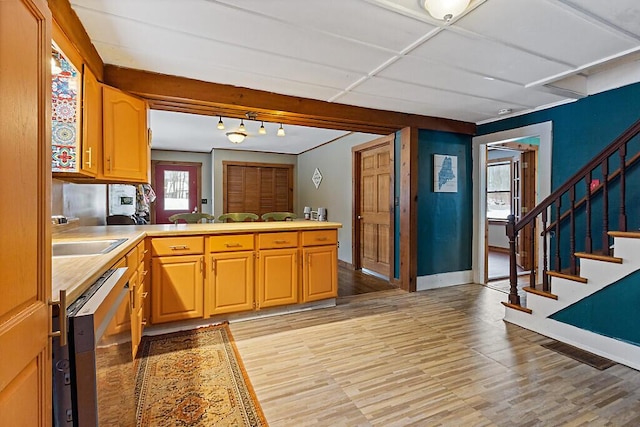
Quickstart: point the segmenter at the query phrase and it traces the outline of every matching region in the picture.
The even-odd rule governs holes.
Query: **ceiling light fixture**
[[[219,116],[219,121],[217,125],[217,129],[222,130],[226,129],[225,128],[225,126],[222,120],[221,116]]]
[[[245,126],[243,122],[243,119],[241,119],[241,123],[238,129],[239,132],[245,132]]]
[[[424,0],[424,6],[430,15],[436,19],[442,20],[446,22],[450,22],[454,18],[466,10],[471,0]]]
[[[259,129],[258,133],[262,135],[266,135],[267,131],[266,133],[266,128],[264,126],[264,122],[261,122],[261,125]]]
[[[242,132],[236,131],[232,132],[227,132],[226,135],[228,137],[229,141],[233,143],[234,144],[239,144],[243,142],[247,135],[247,134]]]
[[[285,132],[283,128],[282,124],[281,122],[279,129],[277,131],[277,136],[285,136]]]

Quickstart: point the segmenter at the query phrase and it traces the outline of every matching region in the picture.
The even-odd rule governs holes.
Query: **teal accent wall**
[[[472,171],[471,136],[430,130],[420,130],[418,134],[418,192],[417,215],[417,275],[422,276],[449,272],[470,270],[472,266],[472,234],[473,230],[472,193]],[[433,191],[434,183],[433,154],[457,156],[458,179],[458,193],[437,193]]]
[[[637,271],[611,285],[550,316],[549,318],[609,337],[629,342],[636,345],[640,345],[640,294],[640,271]]]
[[[549,121],[553,121],[552,172],[552,191],[563,183],[640,117],[640,83],[638,83],[584,98],[571,103],[540,111],[477,126],[477,134],[482,135]]]

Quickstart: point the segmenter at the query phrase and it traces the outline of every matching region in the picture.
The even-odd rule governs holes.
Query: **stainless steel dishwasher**
[[[126,278],[126,267],[108,271],[66,310],[67,318],[54,316],[54,323],[64,322],[68,324],[68,345],[61,346],[58,338],[54,338],[53,347],[53,411],[55,426],[135,426],[136,401],[135,396],[135,363],[132,354],[131,329],[126,327],[114,328],[117,313],[130,309],[130,297],[129,288]]]

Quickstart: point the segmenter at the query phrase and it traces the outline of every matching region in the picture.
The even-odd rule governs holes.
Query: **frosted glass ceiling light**
[[[240,133],[241,132],[245,132],[245,126],[243,122],[243,119],[241,119],[241,123],[238,129]]]
[[[219,118],[219,121],[217,125],[217,129],[222,130],[226,129],[225,128],[224,124],[221,118],[221,115]]]
[[[424,0],[424,6],[431,16],[437,19],[447,22],[459,15],[468,7],[470,0]]]
[[[265,126],[264,128],[264,124],[265,123],[261,122],[261,125],[258,132],[259,134],[264,135],[267,133],[266,130]]]
[[[243,142],[247,135],[245,133],[235,131],[237,132],[227,132],[226,134],[230,142],[234,144],[239,144]]]
[[[280,126],[278,130],[277,131],[277,136],[285,136],[285,132],[281,123]]]

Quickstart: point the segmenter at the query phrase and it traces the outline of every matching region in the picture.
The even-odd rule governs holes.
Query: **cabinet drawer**
[[[239,251],[244,250],[254,250],[254,238],[253,234],[235,234],[231,235],[209,236],[209,252]]]
[[[163,256],[195,254],[202,254],[204,251],[204,238],[201,236],[194,236],[192,237],[182,237],[160,238],[155,238],[151,240],[152,252],[152,256]]]
[[[148,250],[145,245],[145,241],[143,240],[137,245],[138,255],[138,263],[142,263],[144,261],[145,255],[146,254]]]
[[[298,232],[279,232],[277,233],[263,233],[259,234],[258,239],[258,245],[259,249],[283,248],[294,247],[298,246]]]
[[[304,231],[302,234],[302,245],[305,246],[328,245],[337,243],[337,230],[318,230],[316,231]]]

